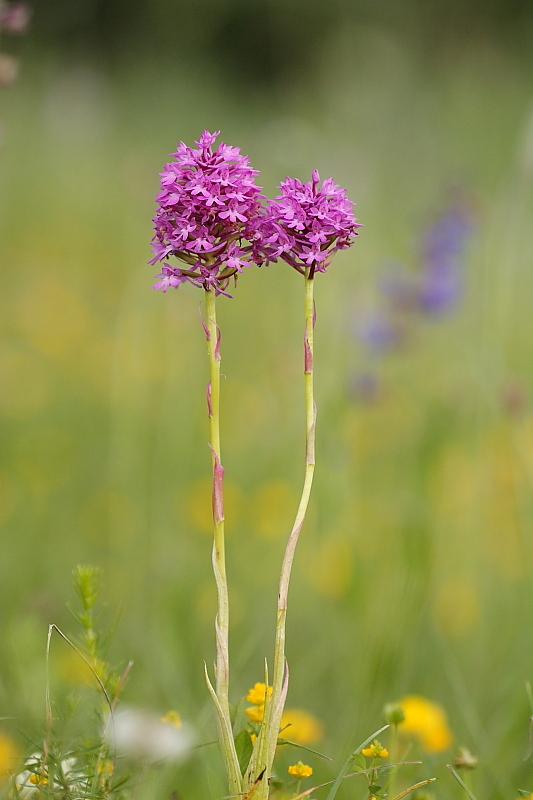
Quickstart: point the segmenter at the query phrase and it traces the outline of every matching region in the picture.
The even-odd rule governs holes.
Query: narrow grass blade
[[[451,765],[446,765],[454,777],[464,790],[467,794],[471,800],[477,800],[476,798],[466,785],[462,779],[456,771]]]
[[[390,725],[386,724],[372,734],[353,751],[346,760],[341,770],[334,781],[326,800],[333,800],[337,792],[343,778],[348,770],[354,755],[358,753],[363,749],[375,738],[384,731],[390,727]]]
[[[430,778],[423,781],[417,783],[413,785],[399,794],[395,796],[394,800],[401,800],[407,795],[411,792],[419,788],[437,780],[437,778]]]
[[[47,755],[51,733],[52,721],[52,710],[49,683],[49,664],[51,640],[54,631],[74,650],[85,663],[93,675],[103,694],[110,713],[109,718],[114,725],[113,709],[114,705],[107,691],[105,686],[89,660],[71,640],[54,624],[49,624],[46,649],[46,693],[45,697],[46,713],[46,733],[44,745],[44,755]],[[115,749],[113,761],[116,761],[116,751]],[[107,732],[107,724],[104,734]]]

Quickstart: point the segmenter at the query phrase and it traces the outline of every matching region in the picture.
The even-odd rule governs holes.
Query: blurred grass
[[[527,750],[529,712],[524,681],[531,678],[533,471],[531,260],[532,253],[533,99],[527,65],[484,42],[445,56],[428,71],[392,36],[369,27],[338,31],[317,56],[312,77],[298,75],[282,89],[252,91],[225,83],[207,60],[166,63],[124,61],[107,72],[89,59],[69,60],[28,43],[22,78],[3,98],[4,145],[0,157],[0,231],[4,268],[1,300],[2,445],[0,479],[2,539],[0,677],[3,728],[24,743],[22,730],[37,736],[44,714],[44,649],[48,622],[71,626],[65,607],[73,565],[88,561],[104,567],[110,619],[121,609],[113,653],[119,661],[136,660],[125,699],[163,712],[174,707],[210,741],[212,717],[202,677],[202,660],[212,663],[215,601],[206,510],[209,464],[204,396],[207,368],[198,310],[201,294],[190,287],[165,296],[150,292],[149,244],[158,172],[179,139],[190,141],[204,128],[222,129],[223,138],[249,154],[269,194],[288,172],[305,179],[314,166],[346,187],[365,226],[354,249],[339,255],[327,275],[317,277],[317,341],[318,465],[312,506],[296,561],[289,619],[290,705],[307,708],[327,729],[321,749],[339,759],[380,724],[383,703],[416,692],[445,705],[457,743],[466,745],[482,760],[475,789],[479,797],[507,798],[532,785]],[[223,361],[223,451],[227,480],[228,561],[233,605],[232,633],[234,700],[262,676],[262,659],[271,652],[277,573],[302,478],[301,289],[297,275],[280,265],[243,274],[233,300],[219,302]],[[467,289],[458,314],[423,325],[409,347],[390,355],[380,364],[385,390],[376,404],[358,404],[348,388],[363,356],[350,331],[353,317],[373,291],[376,273],[386,259],[412,261],[418,233],[449,184],[462,183],[478,197],[478,228],[469,251]],[[142,789],[151,797],[176,787],[184,797],[222,797],[215,752],[204,750],[210,767],[195,759],[176,773],[166,772]],[[442,778],[433,790],[439,799],[461,794],[435,755],[426,770]],[[69,692],[64,647],[56,644],[56,696]],[[503,400],[514,385],[525,399],[515,413]],[[317,780],[329,778],[328,767],[317,764]]]

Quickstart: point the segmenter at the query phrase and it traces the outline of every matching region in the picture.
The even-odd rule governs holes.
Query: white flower
[[[188,754],[193,744],[194,738],[192,731],[186,724],[179,727],[163,721],[155,715],[138,709],[121,707],[115,713],[111,722],[108,727],[108,738],[111,746],[115,745],[118,753],[122,755],[152,761],[165,760],[169,761],[182,759]]]
[[[42,754],[37,752],[32,754],[26,761],[24,766],[29,768],[24,770],[16,776],[15,781],[16,788],[20,797],[24,800],[33,797],[35,793],[39,791],[39,787],[48,783],[47,771],[42,765]]]
[[[15,781],[16,788],[19,795],[22,800],[29,800],[34,797],[39,792],[41,787],[49,784],[47,768],[43,764],[43,753],[36,752],[29,756],[24,765],[26,768],[16,776]],[[75,758],[71,757],[60,762],[60,767],[62,774],[69,786],[79,786],[87,780],[87,776],[75,770],[77,762]],[[49,788],[57,788],[57,783],[53,782]]]

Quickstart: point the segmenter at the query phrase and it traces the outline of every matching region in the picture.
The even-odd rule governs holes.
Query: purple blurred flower
[[[404,265],[398,262],[391,262],[384,270],[378,281],[378,288],[380,293],[386,300],[388,305],[393,312],[409,312],[416,308],[418,304],[418,283],[417,278],[404,267]]]
[[[23,34],[27,29],[31,15],[31,12],[28,3],[21,1],[13,0],[10,2],[0,2],[0,29],[15,34]]]
[[[351,376],[349,384],[349,392],[357,401],[369,404],[375,403],[379,399],[380,391],[380,380],[378,375],[374,372],[358,372]]]
[[[355,333],[357,338],[370,349],[378,353],[382,353],[389,350],[398,344],[401,339],[401,330],[389,314],[376,310],[369,313],[357,322]]]
[[[427,231],[424,240],[424,258],[426,262],[431,263],[439,262],[444,259],[460,255],[466,240],[471,232],[472,225],[468,211],[461,205],[457,204],[448,208]]]
[[[528,410],[529,403],[525,385],[518,378],[509,378],[502,388],[502,399],[504,411],[511,416],[519,416]]]
[[[418,299],[420,309],[429,314],[444,314],[453,307],[459,299],[462,289],[462,280],[461,257],[466,241],[473,227],[467,210],[461,205],[456,205],[449,208],[426,232],[423,248],[423,271],[420,277]]]
[[[219,133],[203,131],[195,150],[180,142],[174,155],[175,161],[168,163],[161,175],[161,190],[157,197],[158,208],[154,220],[155,235],[152,241],[154,256],[149,263],[163,262],[162,270],[153,288],[165,291],[185,282],[229,296],[225,291],[231,277],[236,277],[251,260],[261,264],[264,260],[247,241],[256,238],[256,222],[263,208],[261,190],[255,183],[256,170],[251,169],[247,158],[240,155],[240,149],[221,143],[214,152],[212,146]],[[174,256],[187,266],[178,268],[167,262],[167,258]]]
[[[452,262],[445,262],[434,265],[430,264],[421,278],[418,298],[420,309],[426,313],[438,315],[449,311],[457,302],[461,294],[462,282],[459,268],[457,264]]]
[[[303,274],[308,266],[313,271],[325,272],[334,252],[352,245],[360,225],[353,215],[353,203],[346,197],[346,190],[335,185],[332,178],[327,178],[319,189],[319,172],[314,169],[311,181],[304,184],[297,179],[287,178],[280,185],[281,194],[268,203],[267,217],[258,221],[256,240],[268,263],[281,258]]]

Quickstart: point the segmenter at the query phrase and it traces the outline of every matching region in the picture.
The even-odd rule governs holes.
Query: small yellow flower
[[[57,668],[62,679],[70,685],[96,687],[97,682],[88,664],[73,650],[69,649],[58,657]]]
[[[18,750],[14,742],[4,733],[0,732],[0,776],[8,774],[16,765],[20,758]]]
[[[288,767],[288,773],[299,780],[310,776],[313,774],[313,770],[310,766],[306,765],[300,761],[296,764]]]
[[[245,699],[248,702],[255,705],[264,705],[265,703],[266,697],[270,697],[272,693],[272,686],[266,687],[265,683],[256,683],[248,692]]]
[[[245,713],[248,717],[251,722],[255,722],[260,723],[263,721],[264,711],[264,705],[256,705],[245,709]]]
[[[368,747],[362,749],[361,754],[366,757],[371,758],[387,758],[389,754],[387,749],[383,747],[379,741],[376,738],[373,743]]]
[[[449,747],[453,740],[453,736],[448,726],[445,711],[441,706],[432,702],[421,696],[409,695],[398,701],[405,714],[405,720],[397,726],[401,733],[414,734],[418,739],[423,749],[431,753],[441,752]]]
[[[307,712],[301,709],[287,708],[283,713],[280,726],[282,730],[281,737],[302,745],[309,745],[318,741],[323,737],[324,733],[322,726],[316,718]]]
[[[97,769],[98,776],[99,776],[101,785],[104,786],[110,780],[113,775],[114,770],[114,766],[113,761],[109,760],[104,760],[99,763]]]
[[[169,725],[174,728],[178,729],[182,727],[181,719],[178,713],[173,710],[169,710],[164,716],[160,718],[160,721],[165,724]]]
[[[38,786],[40,785],[44,785],[48,784],[48,778],[44,775],[33,773],[29,777],[29,782],[34,785]]]

